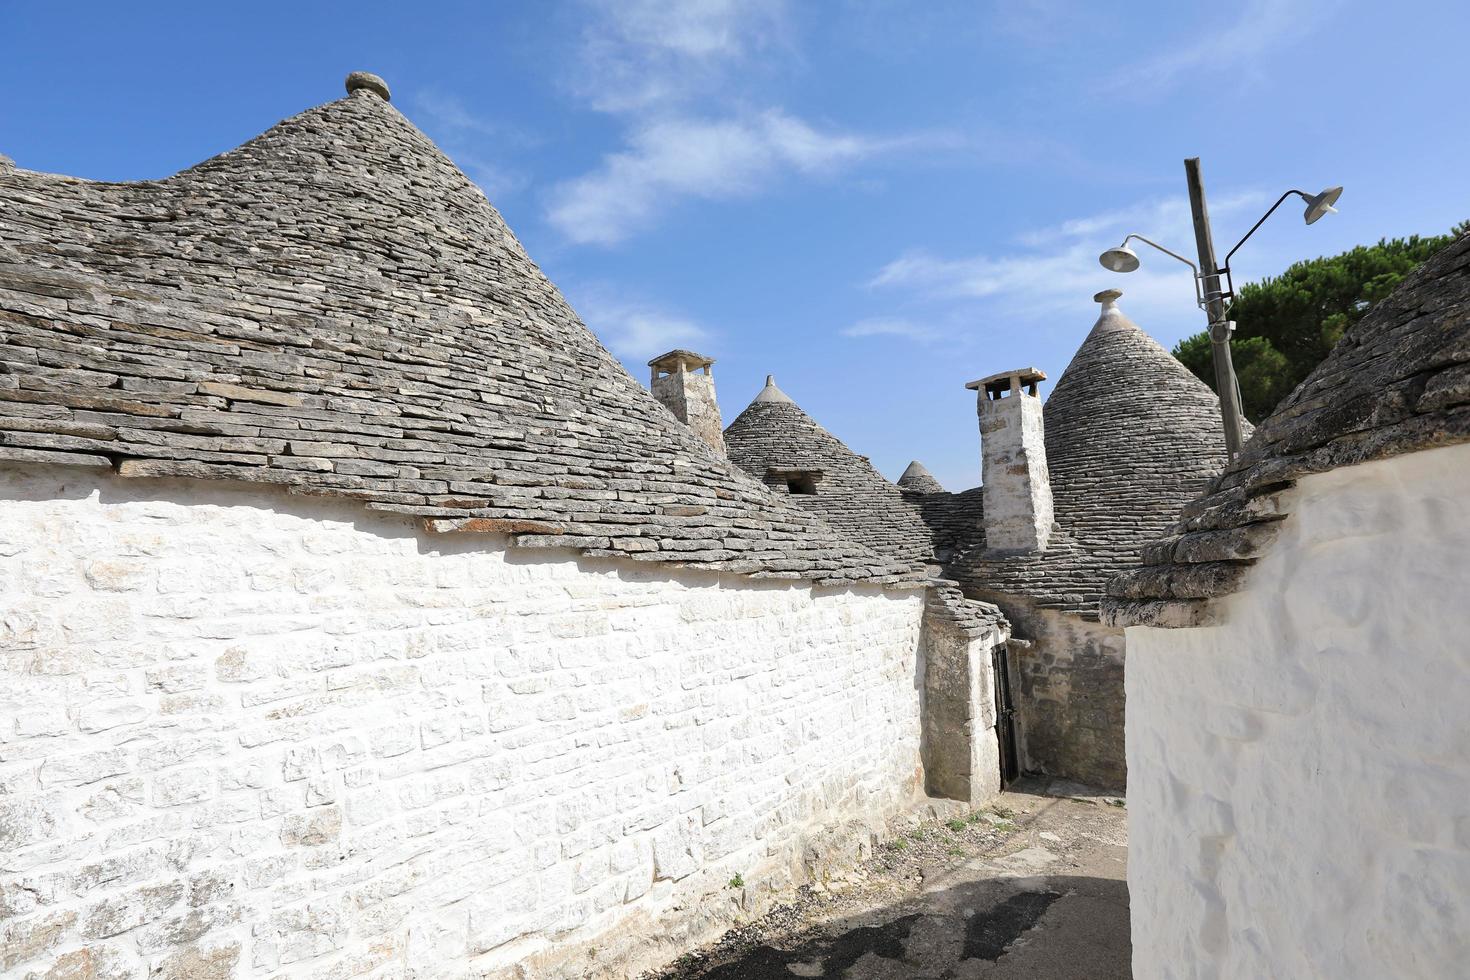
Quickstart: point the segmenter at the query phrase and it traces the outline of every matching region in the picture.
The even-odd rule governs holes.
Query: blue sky
[[[1144,270],[1122,278],[1099,268],[1096,253],[1132,230],[1191,254],[1182,158],[1201,156],[1222,253],[1284,189],[1346,185],[1340,213],[1307,229],[1286,205],[1236,258],[1237,281],[1278,273],[1293,261],[1392,236],[1441,232],[1470,214],[1464,179],[1470,142],[1461,93],[1470,4],[1249,0],[1227,5],[1012,0],[1000,4],[859,0],[570,0],[554,3],[75,3],[11,1],[0,7],[0,150],[23,167],[109,180],[161,177],[233,147],[301,109],[340,97],[346,72],[371,69],[389,80],[396,104],[483,186],[535,258],[641,383],[647,358],[677,345],[710,354],[727,423],[750,401],[768,371],[811,414],[895,479],[911,458],[921,458],[951,490],[979,483],[979,442],[968,379],[1029,364],[1058,377],[1095,318],[1093,291],[1122,287],[1122,307],[1166,346],[1201,327],[1185,267],[1146,253]]]

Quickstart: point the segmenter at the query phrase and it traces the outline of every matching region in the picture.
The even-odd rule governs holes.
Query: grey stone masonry
[[[1102,609],[1105,620],[1119,626],[1189,627],[1210,624],[1216,617],[1213,600],[1239,589],[1255,561],[1271,547],[1283,520],[1289,520],[1287,492],[1301,476],[1411,452],[1470,441],[1470,233],[1466,233],[1424,263],[1346,333],[1327,357],[1261,426],[1233,461],[1143,550],[1143,565],[1110,581]]]
[[[965,385],[977,392],[982,451],[982,480],[987,548],[997,551],[1044,551],[1054,526],[1053,502],[1046,459],[1042,405],[1037,387],[1047,376],[1033,367],[996,374]]]
[[[806,510],[770,493],[669,415],[602,346],[530,258],[484,194],[387,101],[386,84],[355,74],[347,97],[288,119],[245,145],[163,180],[108,184],[11,168],[0,169],[0,459],[112,467],[123,476],[233,480],[277,485],[295,493],[355,498],[370,508],[433,520],[436,531],[508,533],[512,544],[837,585],[860,582],[918,587],[925,575],[913,565],[846,539]]]
[[[1226,463],[1218,398],[1174,357],[1120,311],[1116,289],[1095,296],[1102,305],[1101,314],[1046,401],[1043,412],[1047,460],[1056,526],[1044,552],[1017,558],[996,555],[987,539],[972,540],[945,566],[945,574],[962,582],[968,593],[990,599],[1008,594],[1027,598],[1039,609],[1065,610],[1095,621],[1109,578],[1140,563],[1142,548],[1160,534],[1186,502]]]
[[[650,388],[656,399],[715,451],[723,453],[725,449],[722,433],[723,426],[717,402],[711,368],[714,360],[686,350],[674,350],[648,361],[652,372]]]
[[[905,490],[883,478],[866,457],[859,456],[809,416],[768,377],[766,385],[724,433],[730,459],[748,473],[764,480],[773,492],[817,516],[844,536],[933,576],[939,573],[937,538],[920,509],[947,494],[926,495]],[[966,600],[956,583],[933,577],[926,616],[958,628],[968,636],[1001,636],[1006,628],[999,610],[989,603]]]
[[[914,459],[908,466],[897,482],[898,486],[904,490],[919,493],[944,493],[944,488],[920,461]]]

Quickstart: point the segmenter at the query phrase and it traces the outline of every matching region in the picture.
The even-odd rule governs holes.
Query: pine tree
[[[1239,290],[1229,315],[1238,325],[1232,343],[1232,359],[1237,373],[1244,415],[1258,424],[1299,384],[1336,344],[1347,328],[1361,318],[1373,304],[1389,294],[1415,267],[1470,227],[1470,220],[1457,225],[1448,235],[1378,241],[1377,245],[1357,247],[1343,254],[1295,263],[1280,276],[1245,285]],[[1209,335],[1203,331],[1179,342],[1172,352],[1189,369],[1214,389],[1214,371]]]

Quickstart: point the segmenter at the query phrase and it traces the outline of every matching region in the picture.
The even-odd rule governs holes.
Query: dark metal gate
[[[994,701],[996,712],[996,733],[999,749],[1001,786],[1006,786],[1019,776],[1019,765],[1014,723],[1014,712],[1011,697],[1007,648],[1003,643],[992,648],[994,688]]]

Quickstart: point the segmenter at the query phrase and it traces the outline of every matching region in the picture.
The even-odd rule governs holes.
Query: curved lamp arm
[[[1195,263],[1180,255],[1138,234],[1129,234],[1123,241],[1120,247],[1126,246],[1129,241],[1136,239],[1174,258],[1190,267],[1192,271],[1197,300],[1197,304],[1203,307],[1204,303],[1200,283],[1200,272]]]
[[[1306,193],[1299,190],[1289,190],[1281,195],[1268,211],[1264,214],[1226,255],[1221,272],[1223,270],[1228,276],[1231,258],[1236,252],[1288,197],[1294,194],[1311,203],[1311,199]]]

